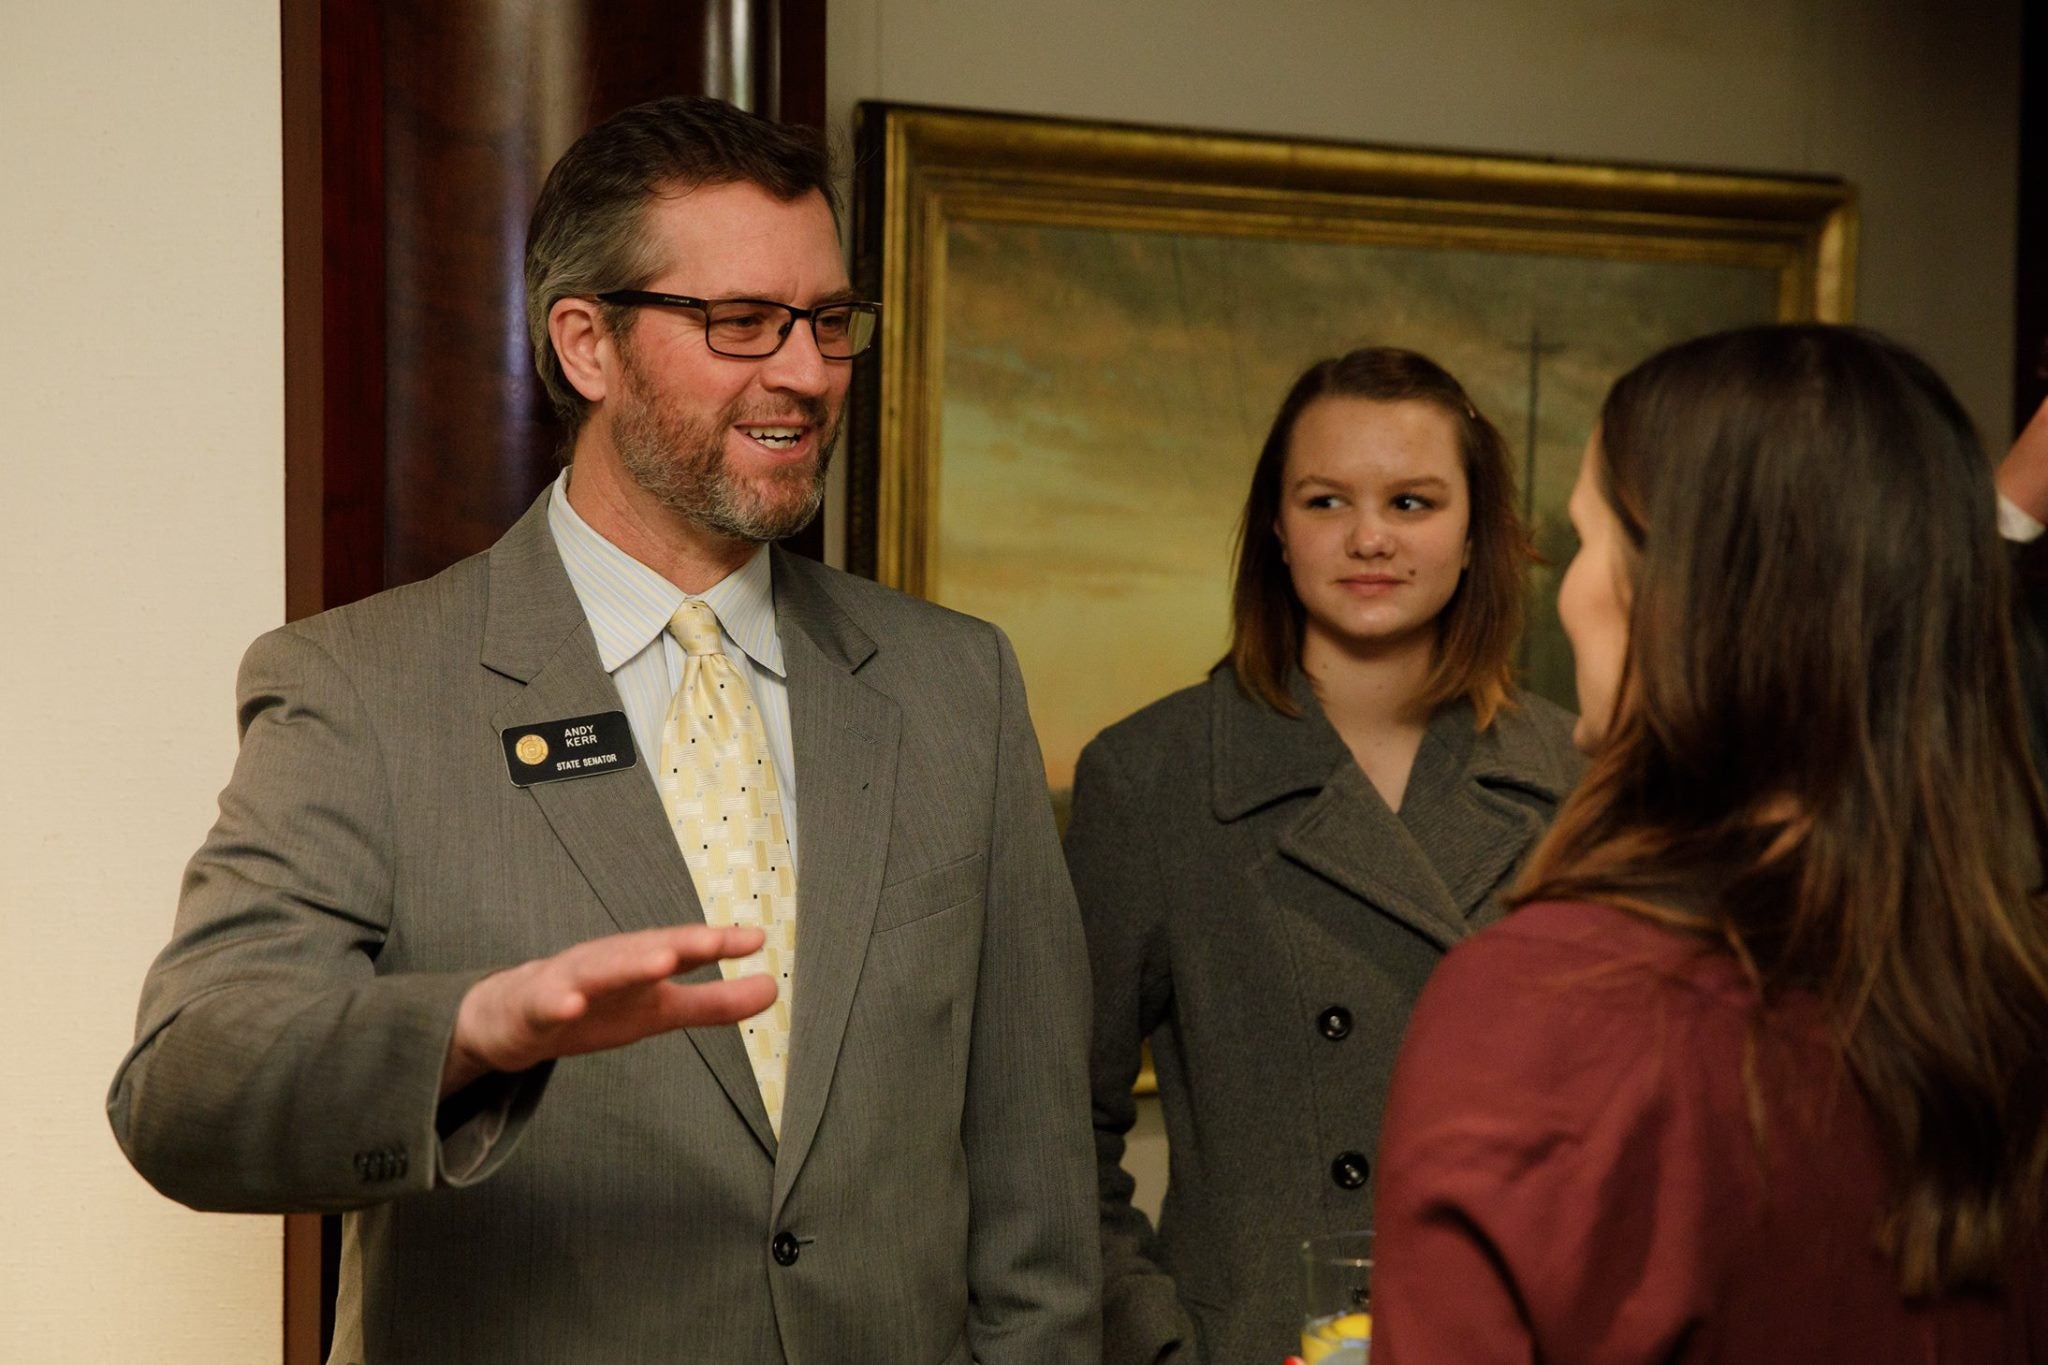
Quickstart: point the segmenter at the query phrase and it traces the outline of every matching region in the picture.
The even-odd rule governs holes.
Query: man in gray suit
[[[272,632],[249,650],[240,679],[241,754],[215,827],[187,870],[174,936],[145,983],[136,1039],[108,1099],[122,1149],[157,1189],[199,1209],[345,1212],[335,1359],[376,1361],[1094,1362],[1098,1279],[1086,1070],[1087,969],[1015,662],[996,629],[767,547],[814,515],[854,356],[871,341],[876,312],[848,288],[824,155],[807,140],[713,101],[668,100],[630,110],[584,136],[549,176],[528,239],[529,310],[541,374],[572,432],[570,468],[495,547],[433,579]],[[719,749],[722,776],[694,776],[698,743]]]

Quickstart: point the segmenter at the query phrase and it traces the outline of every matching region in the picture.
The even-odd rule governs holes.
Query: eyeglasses
[[[774,301],[754,299],[706,299],[634,289],[607,291],[594,296],[598,301],[614,305],[674,307],[699,311],[703,316],[707,347],[716,354],[736,358],[765,358],[778,352],[800,318],[809,320],[819,355],[832,360],[852,359],[872,344],[878,325],[880,304],[863,301],[836,302],[805,309]]]

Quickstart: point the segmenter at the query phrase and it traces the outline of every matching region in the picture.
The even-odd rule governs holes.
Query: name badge
[[[638,761],[628,719],[621,710],[547,722],[503,730],[501,735],[510,781],[520,787],[632,768]]]

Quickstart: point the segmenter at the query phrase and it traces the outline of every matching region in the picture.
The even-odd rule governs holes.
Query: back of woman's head
[[[1518,900],[1572,896],[1607,899],[1721,937],[1751,971],[1766,1002],[1793,988],[1820,996],[1889,1150],[1897,1187],[1881,1233],[1911,1293],[1992,1280],[2017,1239],[2039,1230],[2048,1155],[2048,932],[2035,891],[2046,819],[2028,758],[2014,666],[2006,558],[1997,538],[1989,464],[1960,405],[1932,369],[1894,343],[1857,328],[1791,325],[1745,329],[1691,341],[1656,355],[1616,383],[1602,411],[1592,469],[1629,545],[1629,635],[1615,710],[1588,777],[1535,857]]]
[[[1602,410],[1599,441],[1609,500],[1637,548],[1628,668],[1631,706],[1678,796],[1711,815],[1789,799],[1812,812],[1890,792],[1904,799],[1914,764],[1985,761],[2007,766],[1996,722],[2009,690],[2007,566],[1995,528],[1989,465],[1962,409],[1933,370],[1894,344],[1865,331],[1816,325],[1753,328],[1701,338],[1656,355],[1616,383]]]

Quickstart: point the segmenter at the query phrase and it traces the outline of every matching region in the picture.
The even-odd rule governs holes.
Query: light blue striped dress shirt
[[[565,470],[551,489],[548,525],[567,573],[591,626],[602,666],[614,680],[650,782],[662,751],[662,732],[675,693],[682,680],[684,652],[667,630],[668,621],[689,595],[600,535],[571,506],[567,495],[569,471]],[[798,864],[796,784],[783,653],[776,626],[770,556],[765,544],[740,568],[700,595],[719,617],[723,652],[741,673],[759,711],[778,782],[792,865]]]

